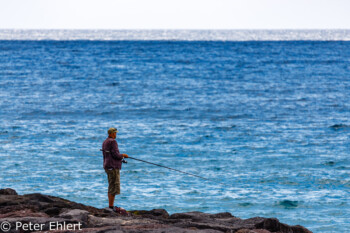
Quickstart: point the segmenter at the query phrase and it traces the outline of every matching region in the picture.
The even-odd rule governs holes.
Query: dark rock
[[[25,197],[29,197],[27,198],[33,201],[36,201],[48,203],[52,203],[55,201],[49,197],[49,196],[38,193],[34,193],[32,194],[22,195]]]
[[[10,188],[5,188],[7,189],[0,189],[0,195],[18,195],[16,191]]]
[[[87,222],[88,218],[89,212],[85,210],[75,209],[69,210],[71,209],[65,209],[67,210],[63,210],[61,214],[58,216],[67,219],[74,219],[82,221]]]
[[[50,216],[44,213],[40,212],[34,212],[30,209],[20,209],[22,210],[18,210],[8,211],[8,212],[4,214],[0,214],[0,220],[1,218],[12,217],[44,217],[49,218]]]
[[[293,233],[313,233],[304,227],[299,225],[294,225],[296,226],[291,226],[291,227],[293,231]]]
[[[256,228],[259,228],[268,230],[272,232],[276,232],[297,233],[310,233],[312,232],[303,227],[296,225],[298,226],[290,226],[286,224],[280,223],[278,219],[273,218],[269,218],[267,219],[263,219],[263,221],[255,225]]]
[[[207,220],[211,215],[206,213],[198,212],[194,211],[196,212],[179,213],[172,214],[170,217],[172,219],[190,219],[195,221],[198,220]]]
[[[48,215],[52,217],[59,215],[61,209],[57,207],[51,207],[53,208],[49,208],[43,211],[44,212]]]
[[[231,213],[227,212],[222,212],[224,213],[219,213],[211,215],[210,217],[213,218],[219,218],[217,219],[222,218],[230,218],[234,217]]]
[[[192,232],[207,233],[220,233],[218,232],[243,233],[309,233],[312,232],[301,226],[290,226],[286,224],[280,223],[278,219],[257,217],[248,219],[241,219],[236,217],[229,213],[221,213],[213,214],[198,212],[176,213],[169,216],[168,212],[163,209],[154,209],[149,211],[143,210],[138,210],[128,211],[133,215],[129,216],[122,216],[112,211],[108,208],[102,209],[98,209],[91,206],[87,206],[61,198],[38,193],[23,195],[16,195],[14,190],[12,191],[0,191],[3,193],[0,197],[0,217],[2,221],[8,221],[13,228],[17,222],[37,224],[41,224],[45,227],[39,230],[33,230],[27,232],[34,232],[49,231],[49,222],[57,222],[61,224],[74,224],[83,227],[78,231],[59,231],[62,232],[102,232],[107,233],[111,232],[136,233],[150,232],[163,233],[188,233]],[[11,232],[23,232],[23,230],[15,231],[11,230]]]
[[[240,230],[239,230],[235,233],[271,233],[270,231],[263,229],[253,229],[255,230],[247,229],[242,229]]]
[[[140,216],[153,218],[154,217],[169,218],[169,215],[167,211],[163,209],[154,209],[150,211],[142,210],[132,210],[128,212],[136,216]]]

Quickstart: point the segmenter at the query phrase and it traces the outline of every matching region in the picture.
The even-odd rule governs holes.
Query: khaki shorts
[[[120,170],[118,169],[113,169],[111,170],[105,169],[106,172],[108,177],[108,185],[109,183],[108,189],[108,193],[114,195],[119,195],[120,193]]]

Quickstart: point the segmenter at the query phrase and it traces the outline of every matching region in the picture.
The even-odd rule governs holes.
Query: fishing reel
[[[121,162],[126,164],[128,162],[123,158],[121,161],[123,161]],[[107,153],[111,153],[110,152],[102,149],[99,150],[102,151],[103,151]]]

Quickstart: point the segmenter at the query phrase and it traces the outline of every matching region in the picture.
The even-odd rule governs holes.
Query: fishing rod
[[[216,181],[212,179],[210,179],[200,176],[190,173],[182,171],[181,171],[177,169],[172,168],[158,164],[143,160],[128,156],[128,158],[142,162],[154,165],[156,166],[165,168],[171,170],[181,173],[196,177],[202,179],[209,181],[220,183],[222,183],[217,181]],[[122,159],[123,164],[128,162],[124,159]],[[108,153],[110,152],[108,151],[104,151]],[[100,151],[103,151],[101,148]],[[222,184],[224,184],[223,182]]]
[[[142,162],[150,164],[161,167],[171,170],[185,174],[193,176],[199,178],[210,181],[215,181],[213,180],[199,176],[191,173],[185,172],[172,168],[168,167],[158,164],[157,164],[143,160],[135,158],[129,156],[128,158]]]

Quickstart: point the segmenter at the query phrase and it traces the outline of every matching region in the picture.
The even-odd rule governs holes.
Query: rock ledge
[[[109,210],[108,208],[100,209],[88,206],[57,197],[37,193],[22,195],[18,195],[15,190],[7,188],[8,189],[0,189],[0,223],[2,228],[1,233],[5,229],[9,232],[73,232],[126,233],[141,233],[145,232],[168,233],[190,233],[194,232],[209,233],[308,233],[312,232],[301,226],[290,226],[286,224],[280,223],[278,219],[257,217],[243,220],[228,213],[209,214],[200,212],[177,213],[170,215],[163,209],[154,209],[150,211],[142,210],[136,210],[130,211],[131,216],[121,216]]]

